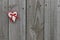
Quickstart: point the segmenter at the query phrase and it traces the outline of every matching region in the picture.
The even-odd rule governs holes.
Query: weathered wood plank
[[[57,9],[56,11],[57,7],[57,0],[51,0],[50,5],[51,6],[50,9],[50,40],[57,40],[57,37],[54,36],[58,36],[56,35],[57,33]]]
[[[45,35],[44,33],[44,39],[46,40],[50,40],[50,8],[49,10],[50,6],[50,0],[45,0],[45,4],[48,6],[45,6],[45,26],[44,31]]]
[[[43,40],[43,2],[45,1],[41,0],[27,0],[27,40]]]
[[[15,23],[11,23],[9,20],[9,40],[25,40],[25,0],[9,0],[9,6],[10,4],[12,8],[13,7],[12,9],[8,8],[11,10],[16,10],[18,13],[18,18],[19,16],[18,21],[17,19]],[[15,5],[17,6],[14,6]]]
[[[60,0],[57,0],[57,40],[60,40]]]
[[[0,19],[1,17],[0,22],[0,28],[1,26],[0,31],[0,40],[8,40],[9,39],[8,34],[8,18],[7,14],[8,8],[8,0],[0,0]]]
[[[57,9],[56,11],[57,7],[57,0],[45,0],[45,4],[47,4],[47,6],[45,8],[45,40],[57,40],[57,36],[56,38],[57,34]]]

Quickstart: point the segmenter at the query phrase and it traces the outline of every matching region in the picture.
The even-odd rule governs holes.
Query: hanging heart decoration
[[[9,11],[8,16],[10,20],[10,22],[15,22],[18,17],[17,12],[10,12]]]

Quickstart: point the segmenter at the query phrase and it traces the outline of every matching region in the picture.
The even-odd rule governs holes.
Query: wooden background
[[[59,13],[60,7],[59,9],[60,5],[60,2],[59,4],[60,0],[0,0],[0,40],[60,40],[60,35],[59,37],[60,33],[59,31],[60,25],[60,11]],[[7,12],[11,10],[14,11],[14,10],[18,12],[19,19],[17,19],[15,23],[11,23],[9,20],[8,15],[7,17]]]

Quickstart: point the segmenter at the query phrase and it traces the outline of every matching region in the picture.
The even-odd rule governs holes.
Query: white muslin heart
[[[9,11],[8,16],[11,20],[11,21],[15,22],[15,21],[17,17],[17,12],[10,12]]]

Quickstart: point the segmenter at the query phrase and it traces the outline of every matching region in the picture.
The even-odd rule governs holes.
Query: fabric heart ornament
[[[15,22],[17,18],[17,12],[10,12],[9,11],[8,16],[11,22]]]

